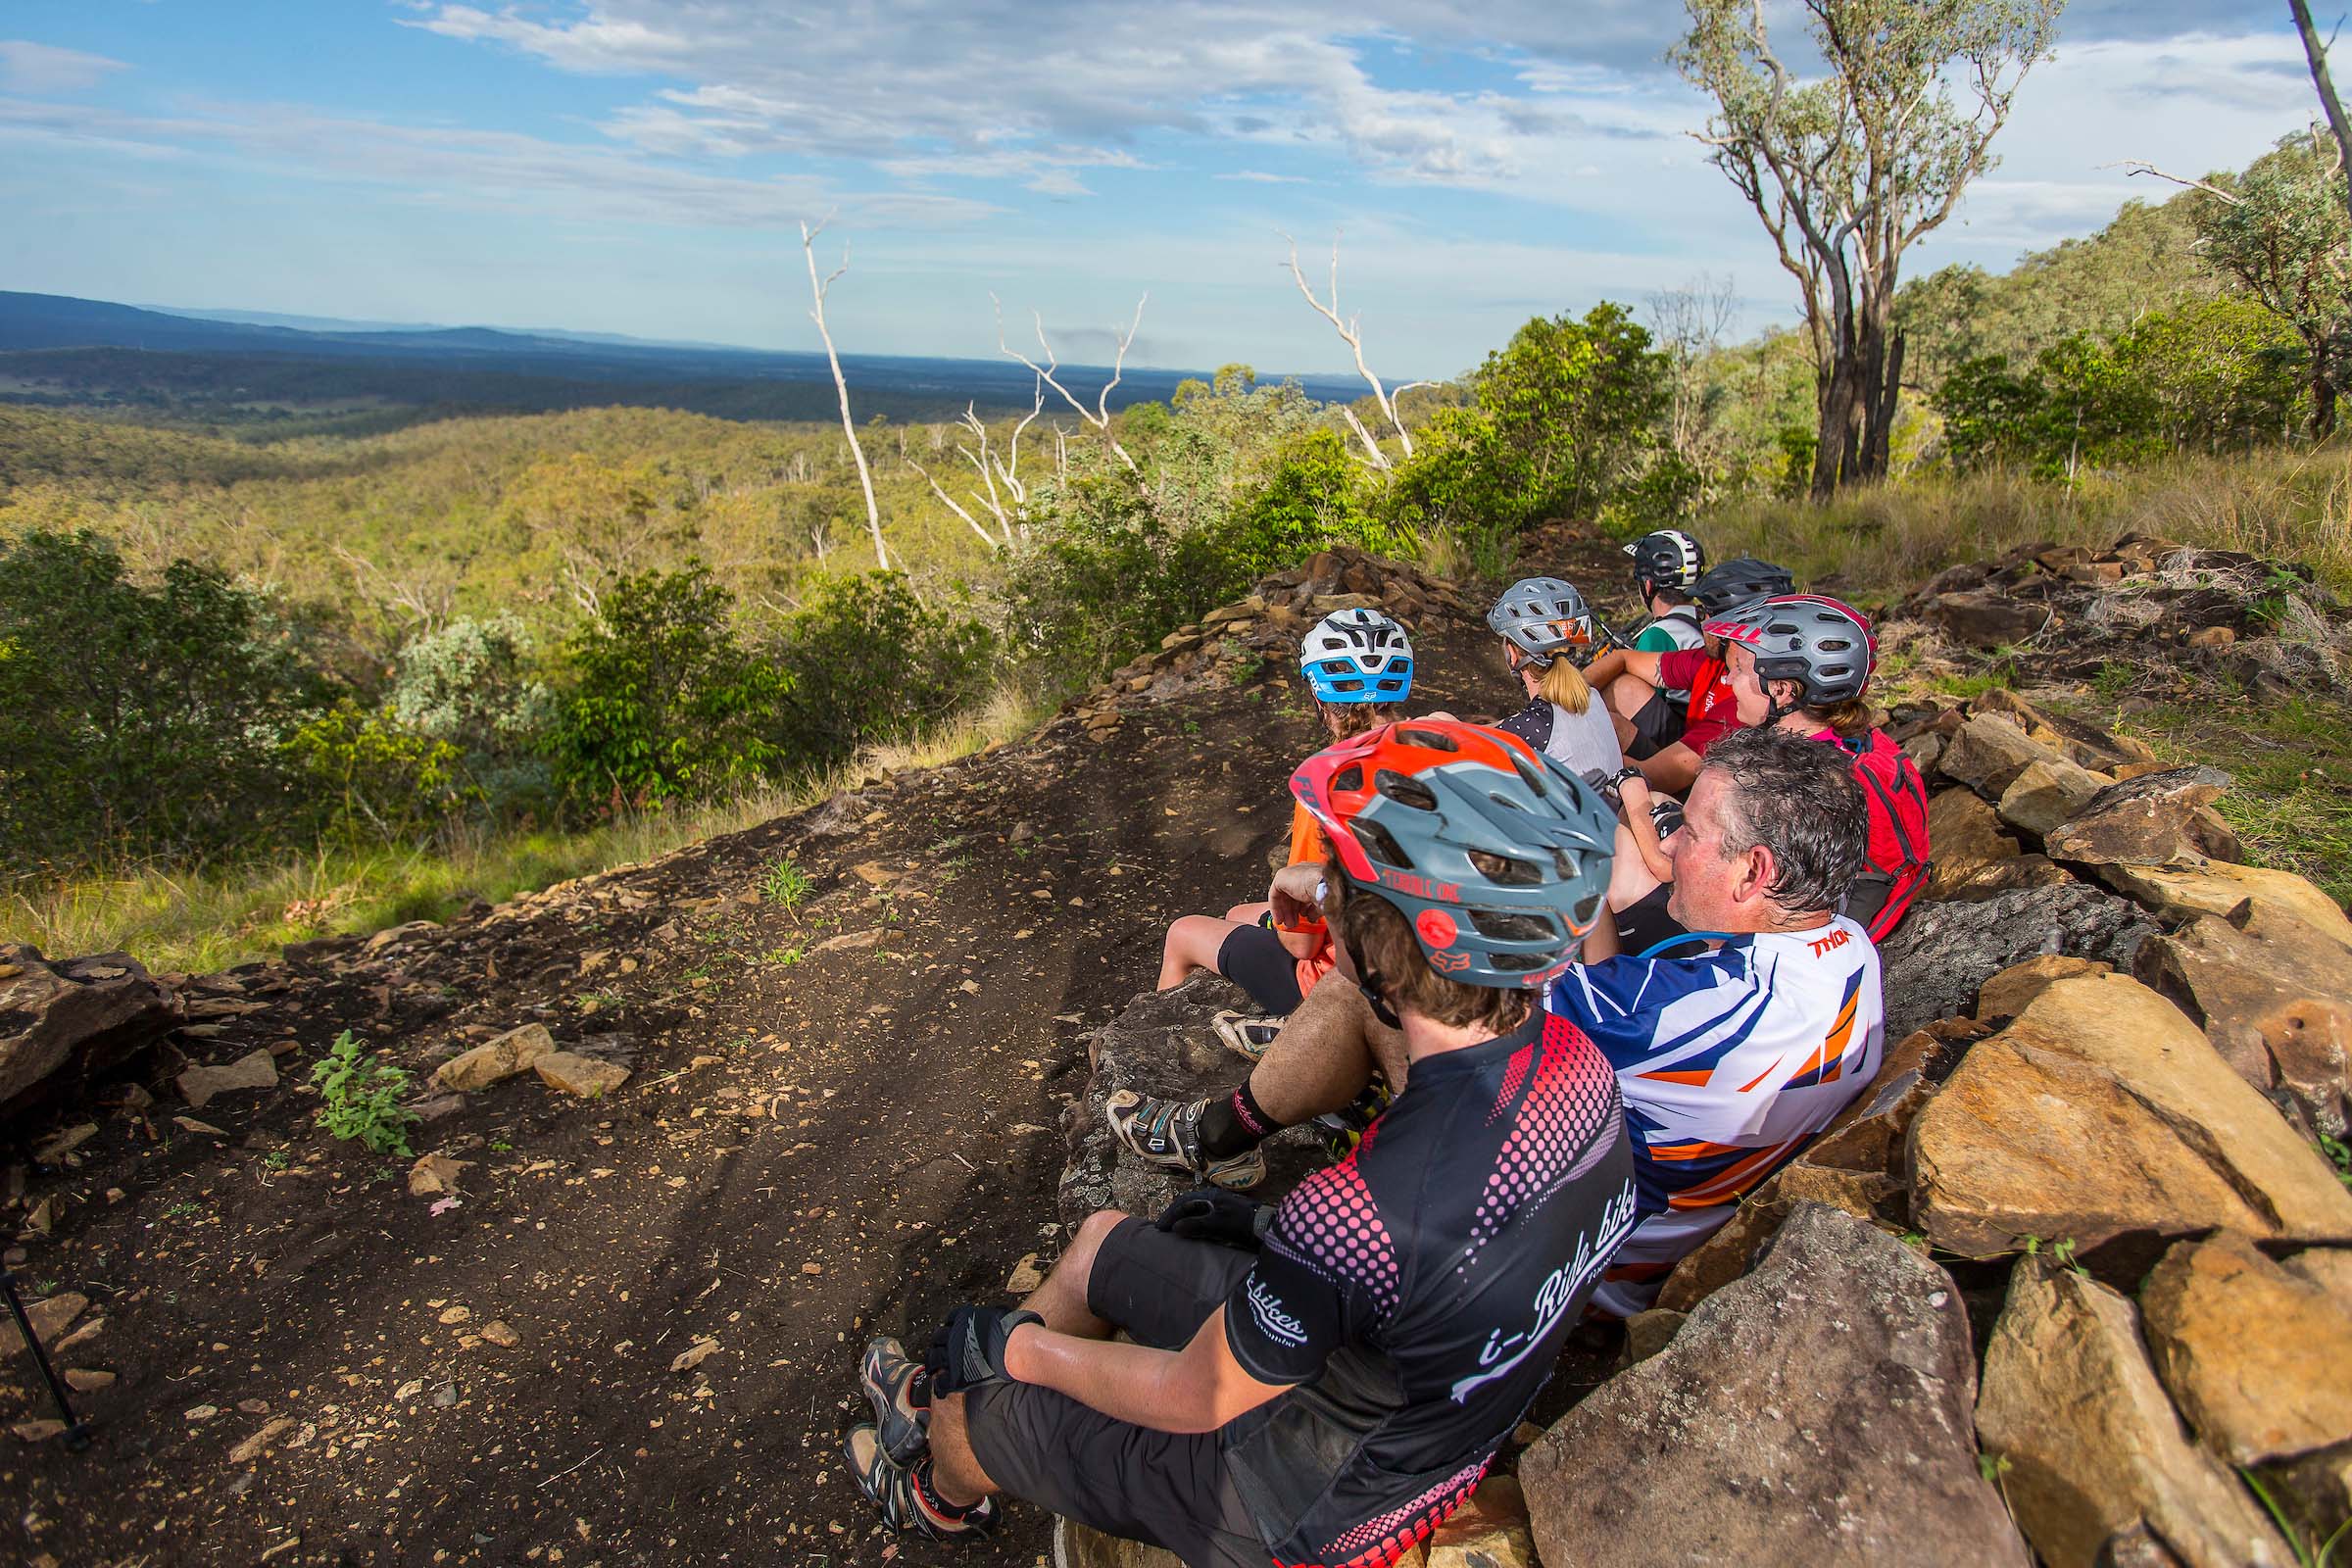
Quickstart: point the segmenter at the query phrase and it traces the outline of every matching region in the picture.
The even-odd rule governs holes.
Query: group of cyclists
[[[1230,1092],[1192,1102],[1115,1092],[1103,1114],[1133,1156],[1198,1184],[1156,1216],[1095,1213],[1020,1306],[959,1306],[918,1357],[888,1337],[866,1348],[859,1379],[874,1415],[846,1438],[850,1469],[887,1526],[945,1540],[986,1534],[1011,1494],[1111,1535],[1164,1546],[1190,1565],[1392,1565],[1474,1490],[1583,1317],[1624,1317],[1650,1305],[1664,1276],[1869,1085],[1884,1047],[1879,942],[1902,917],[1927,869],[1926,791],[1915,766],[1871,721],[1875,639],[1864,615],[1751,558],[1708,567],[1697,540],[1669,529],[1628,546],[1645,623],[1620,642],[1572,583],[1541,576],[1514,583],[1486,617],[1524,706],[1491,726],[1441,712],[1407,717],[1415,660],[1406,628],[1367,607],[1329,614],[1305,636],[1299,666],[1330,743],[1296,769],[1290,855],[1261,901],[1173,922],[1162,947],[1161,989],[1214,968],[1253,1002],[1213,1020],[1242,1076]],[[1333,1156],[1274,1205],[1256,1200],[1268,1137],[1316,1123]]]

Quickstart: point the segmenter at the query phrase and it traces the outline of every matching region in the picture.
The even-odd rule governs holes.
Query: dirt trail
[[[280,1042],[280,1087],[189,1110],[168,1092],[146,1112],[92,1110],[101,1133],[32,1187],[58,1197],[53,1235],[32,1240],[24,1280],[88,1296],[103,1327],[60,1358],[118,1378],[82,1398],[99,1425],[90,1452],[0,1440],[0,1559],[37,1563],[500,1563],[1039,1561],[1046,1520],[1025,1508],[988,1550],[953,1552],[877,1536],[838,1458],[858,1348],[875,1329],[917,1337],[956,1299],[997,1298],[1024,1255],[1052,1259],[1059,1118],[1084,1077],[1077,1037],[1152,981],[1166,919],[1254,895],[1287,825],[1286,771],[1316,740],[1285,659],[1222,668],[1120,703],[1123,720],[1100,739],[1067,714],[1022,745],[878,784],[808,813],[367,950],[358,943],[191,983],[189,995],[259,1006],[183,1045],[212,1062]],[[318,1133],[307,1068],[344,1027],[420,1069],[463,1046],[536,1020],[565,1045],[625,1059],[635,1075],[606,1102],[564,1100],[524,1074],[414,1130],[413,1147],[469,1161],[456,1205],[407,1192],[407,1166]],[[1484,629],[1451,613],[1422,625],[1416,706],[1493,712],[1511,695]],[[0,1362],[0,1424],[44,1414],[28,1360]],[[813,882],[796,909],[760,896],[765,868],[788,856]],[[1607,547],[1582,542],[1550,569],[1614,573]],[[717,1348],[682,1371],[671,1363],[705,1337]]]

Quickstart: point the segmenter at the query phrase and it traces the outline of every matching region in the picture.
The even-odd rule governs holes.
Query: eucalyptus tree
[[[1903,342],[1892,312],[1902,258],[1910,246],[1947,220],[1970,182],[1993,165],[1989,147],[2028,70],[2047,54],[2063,0],[1801,0],[1805,29],[1822,73],[1801,80],[1777,54],[1766,28],[1763,0],[1685,0],[1692,26],[1668,58],[1717,105],[1700,139],[1713,149],[1712,161],[1751,204],[1801,292],[1816,370],[1819,433],[1810,491],[1819,501],[1844,483],[1884,474],[1901,382]]]

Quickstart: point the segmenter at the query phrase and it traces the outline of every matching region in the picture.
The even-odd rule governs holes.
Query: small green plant
[[[790,948],[771,950],[762,956],[762,961],[772,966],[787,967],[794,965],[801,961],[805,956],[804,950],[798,945]]]
[[[366,1050],[357,1036],[347,1028],[334,1040],[328,1057],[314,1066],[312,1077],[320,1087],[323,1102],[318,1118],[329,1135],[340,1140],[362,1142],[371,1152],[411,1155],[406,1130],[419,1120],[416,1114],[398,1103],[399,1096],[409,1087],[410,1075]]]
[[[489,1142],[488,1146],[493,1152],[512,1152],[514,1145],[509,1141],[502,1139],[494,1139]]]
[[[783,858],[768,863],[762,874],[760,888],[764,900],[782,906],[789,912],[796,910],[813,888],[813,881],[789,858]]]
[[[165,1217],[169,1219],[179,1219],[193,1217],[203,1212],[202,1205],[194,1201],[184,1200],[169,1207],[165,1212]]]
[[[1978,1462],[1981,1478],[1990,1484],[1997,1484],[2013,1466],[2008,1456],[1988,1453],[1979,1453]]]
[[[280,1149],[270,1152],[263,1156],[263,1163],[274,1171],[282,1171],[288,1168],[291,1162],[291,1156],[288,1151]]]
[[[2306,1535],[2290,1520],[2269,1489],[2252,1469],[2241,1467],[2238,1474],[2262,1503],[2288,1544],[2300,1568],[2329,1568],[2335,1560],[2335,1549],[2352,1528],[2352,1519],[2340,1525],[2323,1541]]]
[[[2330,1163],[2339,1182],[2352,1187],[2352,1143],[2322,1133],[2318,1140],[2321,1151]]]

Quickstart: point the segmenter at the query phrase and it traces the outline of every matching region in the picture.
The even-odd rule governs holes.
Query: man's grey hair
[[[1852,775],[1852,760],[1842,747],[1768,725],[1734,731],[1707,749],[1704,769],[1722,774],[1731,785],[1724,816],[1724,854],[1734,858],[1761,845],[1772,853],[1777,872],[1767,895],[1789,917],[1835,910],[1866,861],[1868,815],[1861,788]]]

